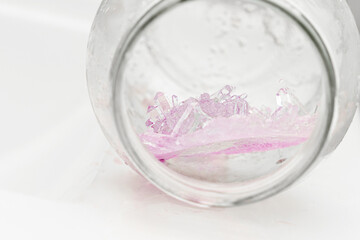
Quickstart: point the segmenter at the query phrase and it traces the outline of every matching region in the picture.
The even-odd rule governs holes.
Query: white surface
[[[126,167],[116,161],[99,129],[91,111],[85,83],[85,56],[87,36],[93,16],[100,0],[64,0],[60,1],[38,0],[0,0],[0,61],[1,71],[0,106],[2,110],[0,129],[0,239],[160,239],[287,239],[360,239],[360,189],[357,185],[360,181],[360,147],[360,123],[358,116],[345,140],[336,152],[322,161],[310,175],[291,189],[275,197],[257,204],[229,209],[197,209],[182,204],[164,195]]]
[[[85,61],[87,37],[93,16],[100,1],[90,1],[78,0],[72,5],[72,0],[60,1],[55,1],[51,4],[46,0],[29,1],[25,0],[8,1],[2,0],[0,4],[0,27],[1,31],[0,46],[0,77],[2,82],[0,90],[0,108],[2,113],[0,128],[1,135],[0,140],[0,187],[40,196],[53,197],[60,197],[65,194],[70,195],[91,182],[97,172],[103,149],[107,144],[99,130],[92,113],[88,98],[85,77]]]

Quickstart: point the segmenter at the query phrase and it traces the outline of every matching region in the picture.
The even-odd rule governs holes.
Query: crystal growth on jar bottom
[[[265,172],[274,167],[268,166],[270,160],[274,166],[280,165],[293,155],[297,148],[308,140],[315,125],[316,113],[308,113],[289,88],[281,88],[274,97],[277,107],[273,109],[269,107],[256,108],[248,102],[246,93],[239,95],[233,94],[235,88],[227,85],[214,94],[206,93],[180,101],[177,95],[169,96],[161,92],[157,93],[151,106],[147,110],[148,118],[146,122],[147,130],[139,137],[146,147],[158,160],[176,168],[178,172],[201,179],[217,181],[234,181],[240,178],[247,178],[246,175],[251,172],[253,178],[253,171],[260,175],[263,167]],[[228,180],[223,179],[223,172],[226,167]],[[238,171],[232,175],[231,171]],[[243,168],[239,161],[243,162]],[[248,161],[253,161],[250,165]]]

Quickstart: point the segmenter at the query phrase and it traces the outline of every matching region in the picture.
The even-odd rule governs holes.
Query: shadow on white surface
[[[139,176],[123,165],[118,165],[110,154],[106,159],[96,180],[83,196],[75,202],[83,206],[87,206],[107,220],[109,224],[107,227],[116,234],[114,236],[122,237],[122,233],[131,234],[132,239],[141,239],[144,235],[150,236],[154,239],[351,239],[355,236],[360,236],[360,230],[356,227],[358,223],[357,217],[360,213],[359,205],[360,195],[357,185],[360,179],[357,170],[360,166],[357,160],[360,153],[359,149],[354,149],[353,142],[360,142],[359,121],[354,121],[349,133],[340,147],[333,155],[323,160],[312,173],[291,189],[272,198],[259,203],[230,209],[199,209],[184,204],[165,195]],[[133,230],[128,233],[129,229]]]

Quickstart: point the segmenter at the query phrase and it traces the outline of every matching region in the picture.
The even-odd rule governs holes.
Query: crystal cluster
[[[180,136],[197,130],[203,128],[206,123],[213,119],[221,117],[228,118],[234,115],[249,115],[249,105],[246,100],[246,95],[237,96],[235,95],[231,95],[233,88],[229,86],[226,86],[216,94],[210,95],[207,93],[202,94],[199,99],[190,98],[179,104],[177,96],[172,96],[172,106],[168,101],[163,92],[157,93],[154,99],[156,106],[148,106],[148,113],[151,118],[146,121],[146,126],[151,127],[155,133],[176,136]]]
[[[177,96],[172,96],[171,101],[162,93],[157,93],[154,99],[155,105],[149,106],[147,111],[149,118],[146,122],[148,129],[140,138],[150,151],[160,160],[165,160],[179,156],[188,156],[216,154],[234,154],[256,152],[262,152],[299,145],[308,139],[312,131],[315,120],[315,114],[307,114],[304,108],[293,94],[287,88],[280,89],[276,96],[278,107],[274,110],[268,108],[258,109],[250,106],[246,100],[247,94],[239,95],[232,94],[234,87],[226,86],[213,95],[205,93],[198,98],[191,98],[179,103]]]

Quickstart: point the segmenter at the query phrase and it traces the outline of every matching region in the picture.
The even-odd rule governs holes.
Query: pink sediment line
[[[192,148],[186,149],[187,148],[178,149],[174,151],[167,151],[159,148],[148,146],[149,151],[153,153],[156,158],[160,160],[166,160],[174,158],[180,156],[184,157],[189,156],[201,156],[205,157],[211,155],[231,155],[247,153],[260,152],[264,152],[279,149],[286,148],[299,145],[305,142],[308,138],[297,138],[287,138],[282,140],[268,139],[247,139],[239,140],[239,142],[233,144],[233,146],[219,151],[204,151],[200,153],[192,152]],[[210,148],[213,146],[209,145],[208,147]],[[195,148],[200,146],[192,146]]]
[[[284,124],[280,125],[282,120],[269,123],[266,125],[259,124],[250,117],[244,117],[235,116],[228,118],[218,118],[210,122],[204,128],[188,134],[180,136],[174,136],[155,133],[151,130],[141,135],[140,137],[149,150],[156,158],[165,160],[180,156],[209,155],[227,154],[229,155],[234,154],[258,152],[262,152],[295,146],[304,143],[308,138],[311,133],[313,118],[305,117],[298,117],[296,122],[287,121],[286,126],[290,124],[292,129],[287,128]]]

